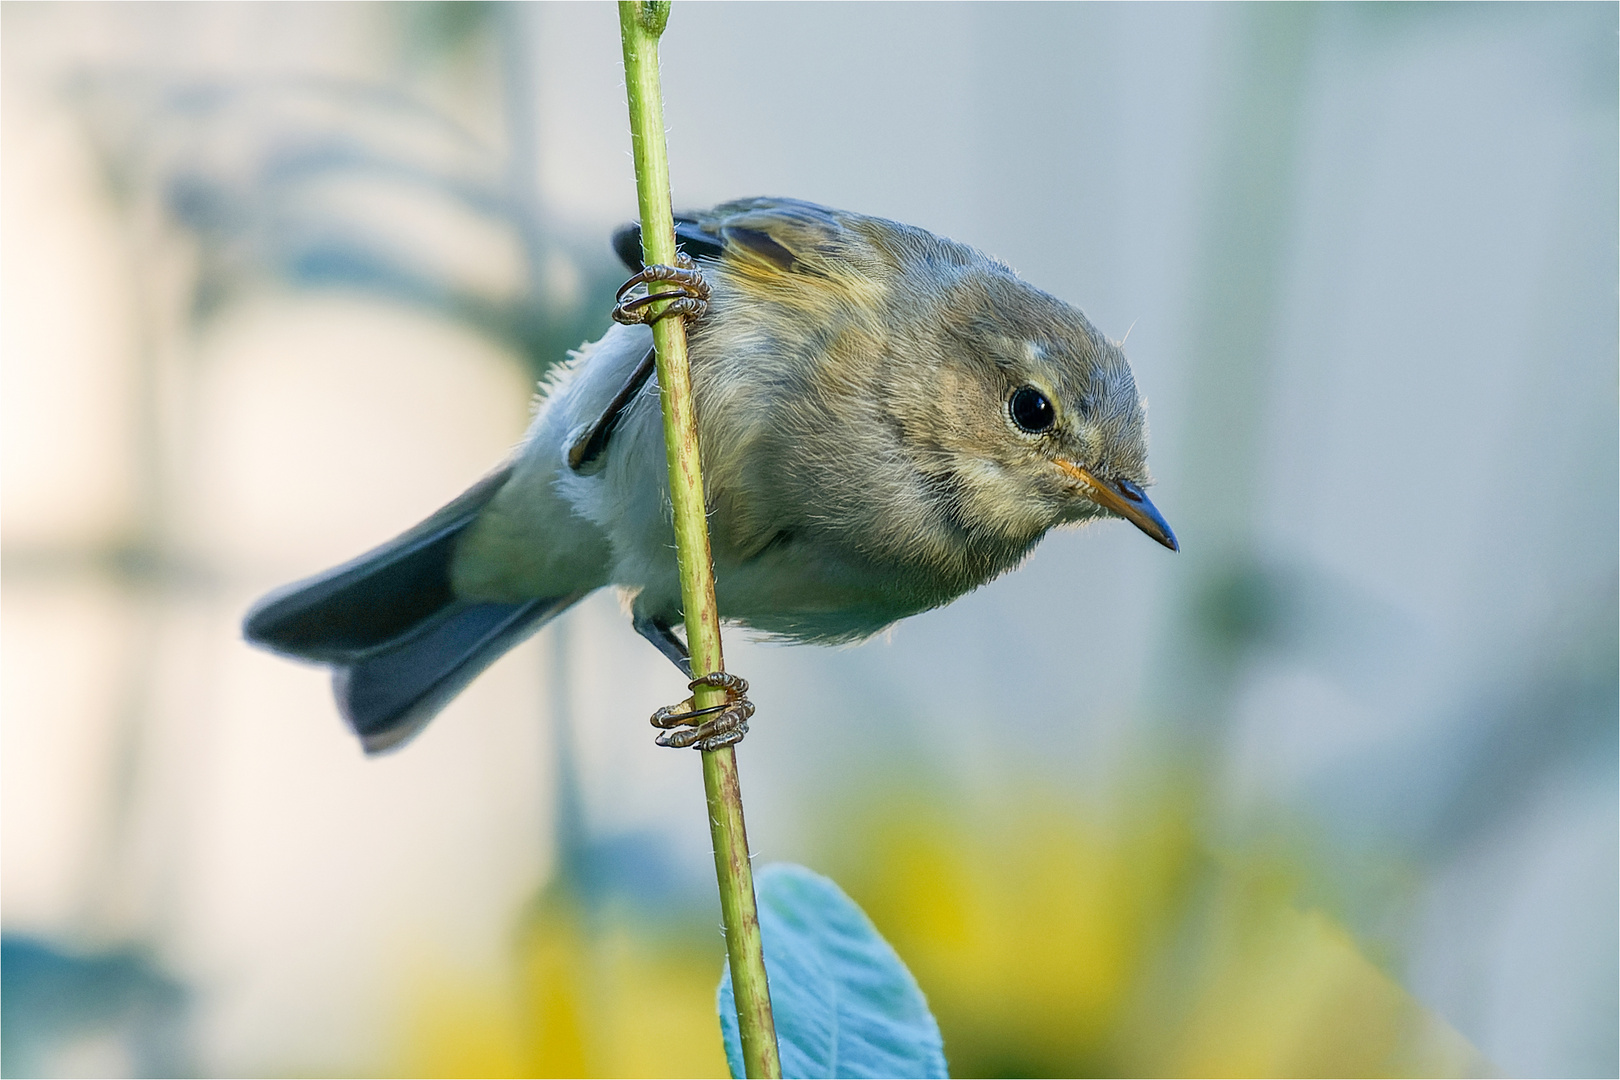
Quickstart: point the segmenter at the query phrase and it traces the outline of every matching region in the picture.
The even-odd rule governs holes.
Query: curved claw
[[[748,721],[757,709],[746,697],[748,683],[740,677],[726,672],[714,672],[692,680],[688,688],[695,690],[703,686],[725,690],[726,700],[721,704],[700,709],[694,708],[694,699],[690,697],[677,705],[660,708],[649,718],[653,726],[666,730],[655,740],[658,745],[679,748],[694,747],[702,751],[710,751],[740,741],[748,731]]]
[[[645,267],[626,281],[616,294],[616,302],[611,314],[614,320],[627,325],[640,323],[651,324],[669,316],[700,317],[706,312],[710,289],[701,272],[690,258],[678,253],[676,266],[656,264]],[[648,312],[648,306],[659,301],[670,301],[663,309],[655,314]],[[674,291],[652,292],[653,283],[674,285]],[[637,286],[643,286],[643,293],[626,299],[627,295]]]

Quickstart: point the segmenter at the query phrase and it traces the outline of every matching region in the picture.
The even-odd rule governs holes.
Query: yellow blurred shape
[[[527,991],[526,1074],[539,1077],[653,1076],[703,1077],[728,1075],[714,1003],[724,948],[716,934],[712,949],[694,948],[692,934],[663,933],[657,923],[632,925],[626,912],[614,911],[588,916],[577,901],[560,889],[549,891],[536,908],[519,947]]]
[[[402,1059],[396,1072],[403,1077],[515,1077],[527,1075],[523,1067],[518,1017],[514,1009],[509,981],[498,976],[486,977],[453,969],[446,965],[421,966],[407,986],[409,1028],[401,1042]]]
[[[728,1075],[716,1008],[716,994],[724,959],[723,944],[716,927],[711,950],[698,950],[682,943],[651,941],[622,927],[610,933],[601,947],[610,998],[598,1027],[605,1048],[600,1070],[587,1076],[723,1077]]]
[[[1178,968],[1179,979],[1196,987],[1189,1012],[1178,1022],[1162,996],[1150,1001],[1132,1042],[1146,1071],[1183,1076],[1460,1076],[1489,1074],[1493,1069],[1464,1038],[1428,1011],[1362,954],[1346,930],[1321,910],[1300,911],[1289,902],[1288,868],[1267,861],[1219,870],[1214,900],[1200,914],[1206,930],[1195,949],[1196,958]]]
[[[588,936],[578,904],[547,894],[519,946],[527,998],[526,1063],[529,1074],[536,1077],[582,1077],[594,1074],[589,1067],[596,1056],[593,1034],[589,1029],[592,967]]]
[[[1422,1076],[1477,1075],[1492,1070],[1471,1046],[1362,955],[1349,934],[1326,914],[1294,907],[1293,896],[1308,870],[1283,856],[1214,860],[1194,839],[1192,801],[1172,784],[1144,783],[1135,805],[1103,815],[1037,792],[970,815],[929,798],[894,794],[859,813],[860,826],[830,829],[838,846],[828,851],[835,877],[867,911],[916,975],[941,1025],[953,1075]]]
[[[956,821],[932,804],[885,804],[863,815],[863,830],[840,830],[845,840],[864,839],[832,857],[841,868],[834,875],[863,906],[916,974],[943,1028],[948,1060],[962,1059],[988,1074],[1089,1072],[1133,985],[1145,943],[1174,896],[1189,840],[1180,814],[1118,828],[1088,819],[1061,801],[1036,794],[1014,812],[995,820]]]

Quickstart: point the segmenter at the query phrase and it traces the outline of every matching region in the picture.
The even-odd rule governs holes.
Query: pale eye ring
[[[1051,428],[1056,420],[1055,410],[1046,395],[1034,386],[1024,385],[1015,390],[1008,402],[1009,416],[1017,427],[1028,434],[1039,434]]]

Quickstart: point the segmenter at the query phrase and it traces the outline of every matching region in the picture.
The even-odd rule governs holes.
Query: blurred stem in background
[[[1186,337],[1191,343],[1187,399],[1193,403],[1177,454],[1185,472],[1178,509],[1202,550],[1196,564],[1202,572],[1183,576],[1183,593],[1174,601],[1183,617],[1164,620],[1168,635],[1152,683],[1159,700],[1151,703],[1175,722],[1172,738],[1190,761],[1215,762],[1230,719],[1235,682],[1275,615],[1263,585],[1255,581],[1257,484],[1261,466],[1261,434],[1269,396],[1288,247],[1293,236],[1299,133],[1320,11],[1311,4],[1260,4],[1241,7],[1234,22],[1229,84],[1215,114],[1218,128],[1210,143],[1215,155],[1204,200],[1194,297]]]
[[[1148,709],[1167,722],[1166,768],[1145,782],[1160,792],[1140,802],[1169,815],[1170,822],[1148,826],[1162,842],[1186,827],[1191,846],[1168,862],[1177,879],[1154,898],[1179,898],[1141,928],[1147,956],[1163,949],[1163,958],[1141,964],[1139,992],[1155,1002],[1153,1021],[1185,1031],[1229,966],[1221,961],[1222,936],[1211,927],[1245,914],[1246,900],[1230,889],[1230,872],[1200,851],[1217,838],[1221,806],[1215,792],[1241,676],[1273,628],[1270,583],[1257,577],[1256,491],[1289,245],[1294,233],[1300,132],[1320,14],[1313,4],[1259,4],[1236,9],[1229,30],[1226,85],[1210,111],[1216,127],[1206,144],[1213,155],[1204,192],[1186,347],[1188,419],[1173,457],[1182,464],[1177,511],[1194,558],[1179,579],[1149,682]],[[1174,1071],[1217,1065],[1164,1058],[1156,1066]]]

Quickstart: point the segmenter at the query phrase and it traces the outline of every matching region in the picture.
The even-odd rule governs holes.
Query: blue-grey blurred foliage
[[[615,283],[605,243],[579,256],[592,276],[588,301],[559,301],[534,284],[516,295],[488,295],[436,262],[434,250],[401,235],[400,216],[446,209],[514,234],[533,270],[555,243],[530,194],[515,186],[530,179],[449,119],[395,88],[302,79],[177,84],[152,77],[86,75],[75,87],[97,137],[114,187],[134,199],[155,194],[172,222],[195,237],[199,258],[193,312],[205,320],[243,289],[275,281],[299,288],[362,291],[463,322],[509,345],[543,371],[580,342],[600,332],[598,310]]]
[[[134,1076],[192,1076],[189,1049],[185,1041],[186,990],[160,970],[151,958],[135,950],[104,951],[89,955],[68,954],[51,943],[8,934],[0,944],[0,1070],[8,1077],[57,1075],[82,1069]],[[77,1060],[60,1058],[64,1049],[99,1043],[102,1051]]]
[[[948,1077],[939,1029],[913,976],[863,912],[830,880],[795,864],[777,863],[762,867],[754,879],[783,1077]],[[719,1020],[732,1077],[747,1076],[730,967],[722,972],[717,998]]]

